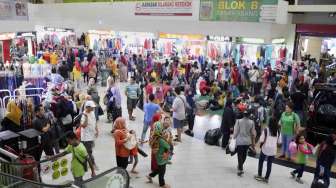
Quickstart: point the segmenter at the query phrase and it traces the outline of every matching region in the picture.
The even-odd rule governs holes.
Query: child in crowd
[[[131,173],[136,174],[137,174],[139,173],[135,170],[137,166],[138,162],[138,146],[134,147],[134,148],[130,150],[130,159],[129,164],[132,164],[133,163],[133,159],[134,159],[134,163],[132,168]],[[131,137],[135,137],[136,139],[136,134],[134,130],[131,130],[130,133],[133,136]]]
[[[155,92],[155,103],[161,106],[163,105],[164,99],[163,92],[161,88],[162,87],[157,86]]]
[[[305,136],[301,134],[296,137],[297,150],[297,154],[296,161],[298,167],[293,171],[290,173],[293,178],[296,178],[296,181],[301,184],[303,184],[303,181],[301,180],[304,170],[306,163],[306,162],[308,155],[312,154],[314,152],[312,152],[314,148],[313,146],[305,141]],[[297,177],[296,175],[297,173]]]

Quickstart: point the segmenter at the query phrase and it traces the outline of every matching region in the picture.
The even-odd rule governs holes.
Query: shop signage
[[[212,41],[216,41],[227,42],[231,42],[232,40],[232,38],[230,37],[222,36],[218,36],[208,35],[207,38],[207,40]]]
[[[276,39],[272,39],[272,44],[284,44],[286,42],[285,38],[274,38]]]
[[[167,0],[165,1],[145,1],[137,2],[136,4],[135,11],[135,15],[148,16],[192,16],[192,12],[193,2],[192,0]]]
[[[265,42],[265,40],[260,38],[251,38],[237,37],[236,40],[237,43],[241,43],[254,44],[264,44]]]
[[[177,39],[192,40],[205,40],[205,36],[200,34],[174,34],[164,33],[160,32],[159,34],[159,38],[173,39]]]
[[[26,0],[0,0],[0,20],[28,20],[28,5]]]
[[[74,32],[74,29],[64,28],[58,28],[48,27],[44,27],[45,32],[46,31],[57,32]]]
[[[32,32],[17,32],[16,35],[18,37],[32,37],[36,36],[36,32],[34,31]]]
[[[201,21],[226,21],[247,22],[266,22],[275,23],[276,21],[278,4],[278,0],[201,0],[200,5],[200,14],[199,16]]]

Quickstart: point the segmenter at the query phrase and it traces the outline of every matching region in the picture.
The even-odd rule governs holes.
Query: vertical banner
[[[135,15],[148,16],[192,16],[192,9],[193,1],[191,0],[167,0],[165,1],[147,1],[137,2],[136,4],[135,11]]]
[[[201,21],[226,21],[247,22],[264,22],[275,23],[277,16],[278,0],[201,0],[200,5],[200,14],[199,16]]]
[[[0,0],[0,20],[28,20],[28,5],[26,0]]]

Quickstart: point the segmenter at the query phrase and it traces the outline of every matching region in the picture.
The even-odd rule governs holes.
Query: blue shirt
[[[158,110],[159,112],[160,106],[154,103],[150,102],[151,103],[146,103],[144,106],[144,120],[146,123],[150,123],[151,122],[154,115]]]

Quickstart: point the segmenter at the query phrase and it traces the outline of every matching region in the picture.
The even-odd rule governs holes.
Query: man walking
[[[98,128],[96,124],[96,119],[94,111],[94,109],[96,106],[95,102],[91,100],[89,100],[85,102],[85,109],[82,115],[81,120],[80,127],[81,125],[81,140],[87,151],[90,158],[91,158],[92,162],[96,169],[97,171],[97,166],[94,159],[93,155],[93,151],[94,141],[97,136],[98,138]]]
[[[135,121],[135,117],[133,115],[133,111],[136,107],[140,93],[140,89],[139,85],[135,82],[135,78],[133,77],[131,77],[130,83],[127,87],[126,85],[126,89],[125,93],[127,97],[127,107],[129,116],[129,120],[134,121]]]

